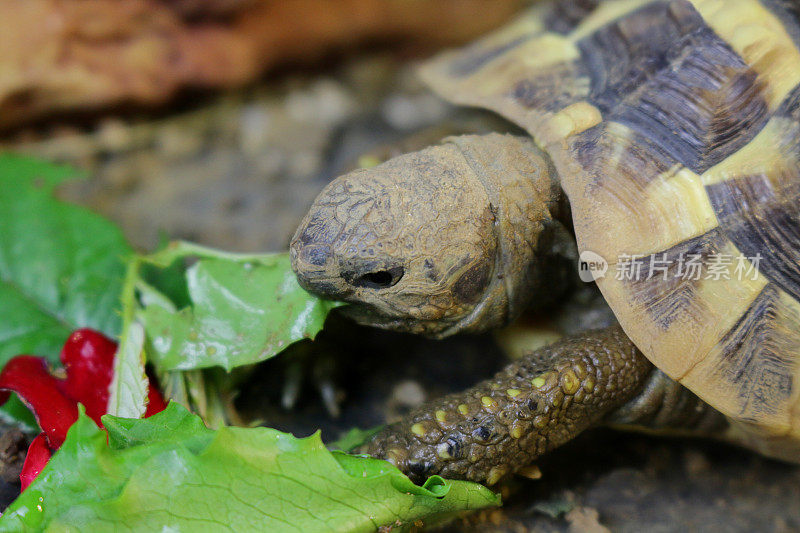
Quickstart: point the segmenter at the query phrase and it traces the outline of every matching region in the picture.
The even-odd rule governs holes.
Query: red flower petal
[[[20,476],[21,486],[21,490],[25,490],[41,471],[45,467],[51,456],[51,451],[47,444],[47,440],[44,433],[40,433],[31,443],[26,456]]]
[[[148,393],[148,403],[144,417],[148,417],[163,411],[167,405],[161,394],[155,381],[152,378],[148,379],[149,384]]]
[[[74,331],[62,349],[61,359],[66,371],[66,380],[58,379],[50,373],[45,359],[31,356],[18,356],[10,360],[0,374],[0,405],[9,399],[9,391],[16,392],[33,412],[43,432],[41,440],[46,439],[50,449],[57,449],[63,442],[70,427],[78,418],[77,402],[82,403],[86,409],[86,414],[102,427],[100,418],[107,412],[110,385],[112,380],[114,357],[117,347],[116,343],[99,333],[88,328]],[[148,404],[145,416],[152,416],[167,407],[154,379],[149,379]]]
[[[100,333],[90,329],[79,329],[72,333],[62,349],[61,359],[66,371],[66,380],[64,384],[64,389],[68,396],[84,405],[86,409],[86,414],[102,427],[100,417],[107,412],[109,393],[109,387],[112,381],[114,357],[117,349],[117,344]]]
[[[33,412],[39,425],[47,437],[49,446],[53,449],[58,448],[63,442],[70,427],[78,418],[78,411],[76,402],[66,396],[59,387],[61,382],[50,373],[45,359],[31,356],[18,356],[11,359],[5,366],[0,374],[0,389],[16,392],[20,398]],[[4,402],[9,397],[6,391],[0,398]]]

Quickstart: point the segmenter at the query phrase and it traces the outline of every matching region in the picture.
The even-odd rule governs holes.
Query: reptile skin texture
[[[635,397],[654,368],[636,348],[619,327],[584,333],[538,350],[510,365],[493,377],[464,392],[450,395],[426,404],[376,435],[361,451],[391,461],[417,481],[434,474],[494,484],[505,475],[530,465],[536,458],[568,441],[587,428],[597,424],[607,415]]]

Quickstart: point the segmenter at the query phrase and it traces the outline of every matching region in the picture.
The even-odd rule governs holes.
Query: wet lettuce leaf
[[[337,440],[328,444],[328,448],[345,452],[349,452],[365,443],[383,429],[386,425],[379,425],[368,429],[352,428]]]
[[[120,340],[109,407],[114,416],[104,416],[105,432],[83,414],[39,477],[0,517],[0,531],[41,530],[215,530],[223,526],[237,530],[252,529],[370,531],[387,523],[401,528],[422,519],[427,524],[459,512],[499,504],[499,498],[483,486],[433,477],[420,488],[387,462],[325,450],[318,433],[302,440],[270,428],[207,428],[203,421],[173,401],[167,411],[142,420],[146,390],[144,361],[154,362],[161,375],[199,375],[216,366],[228,370],[272,357],[294,341],[315,337],[330,310],[341,304],[317,299],[300,288],[291,270],[287,254],[249,255],[231,254],[186,243],[175,243],[152,255],[135,255],[118,228],[100,216],[54,199],[53,192],[58,183],[78,175],[73,170],[29,158],[0,154],[0,314],[0,365],[19,353],[42,355],[57,364],[60,349],[72,330],[88,326]],[[366,436],[353,434],[347,447]],[[19,417],[28,413],[18,404]]]
[[[499,496],[477,484],[432,478],[422,487],[415,485],[388,462],[326,450],[318,433],[302,439],[268,428],[224,428],[214,431],[207,429],[199,418],[174,402],[163,412],[146,419],[123,419],[108,415],[103,418],[109,438],[85,415],[71,428],[66,441],[32,485],[0,517],[0,531],[41,530],[71,530],[114,531],[122,528],[138,531],[274,530],[283,531],[373,531],[380,526],[390,524],[401,529],[420,520],[431,523],[462,511],[499,505]]]
[[[43,355],[58,367],[60,349],[72,331],[81,327],[90,327],[111,336],[118,335],[120,326],[120,293],[125,269],[124,260],[133,253],[121,231],[109,221],[85,209],[59,201],[53,195],[55,187],[64,181],[82,177],[81,173],[71,168],[24,156],[2,153],[0,157],[0,297],[0,367],[17,354]],[[32,430],[37,425],[28,409],[14,396],[0,411],[0,416]]]
[[[85,209],[58,201],[53,195],[54,188],[63,181],[81,176],[76,170],[35,159],[9,154],[0,154],[0,292],[0,367],[12,357],[22,353],[46,356],[56,365],[61,347],[71,332],[80,327],[90,327],[113,337],[120,332],[120,293],[125,270],[124,260],[133,253],[121,231],[109,221]]]
[[[145,263],[170,269],[175,262],[193,258],[198,259],[185,270],[186,287],[191,304],[179,310],[163,293],[159,296],[157,288],[151,286],[143,307],[139,313],[152,347],[148,355],[160,371],[191,370],[217,366],[230,370],[235,367],[252,364],[273,357],[293,342],[314,337],[321,328],[329,311],[342,303],[318,299],[300,287],[292,270],[288,253],[256,255],[233,254],[176,241],[161,252],[142,258]]]

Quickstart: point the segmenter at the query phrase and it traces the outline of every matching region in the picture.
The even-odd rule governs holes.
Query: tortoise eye
[[[404,274],[404,268],[400,266],[385,270],[381,270],[367,273],[355,279],[352,283],[353,285],[367,288],[380,289],[388,288],[394,286],[401,279]]]

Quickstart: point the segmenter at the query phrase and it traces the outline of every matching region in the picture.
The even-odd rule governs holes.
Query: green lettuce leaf
[[[148,298],[139,314],[153,348],[147,354],[160,371],[189,370],[219,366],[227,370],[271,358],[293,342],[314,337],[321,328],[329,311],[342,303],[320,299],[301,289],[291,268],[288,254],[247,255],[231,254],[177,241],[163,251],[143,258],[145,262],[165,268],[185,258],[200,258],[185,271],[186,284],[191,305],[178,310],[161,302],[167,298],[158,298],[153,287],[147,287]]]
[[[126,419],[104,416],[108,437],[83,415],[71,429],[66,441],[32,485],[0,517],[0,531],[40,530],[145,531],[205,531],[225,529],[239,531],[373,531],[382,525],[404,526],[422,520],[431,523],[461,511],[499,505],[499,497],[480,485],[432,478],[422,487],[415,485],[388,462],[326,451],[318,433],[301,439],[269,428],[223,428],[214,432],[206,428],[201,420],[174,402],[163,412],[147,419]]]
[[[124,326],[118,349],[115,356],[112,381],[109,387],[109,397],[107,409],[107,413],[116,416],[139,418],[146,412],[149,384],[145,371],[145,355],[144,351],[145,335],[143,327],[137,321]]]
[[[119,299],[124,271],[123,260],[133,252],[121,232],[109,221],[82,208],[57,201],[53,195],[54,188],[61,182],[83,176],[74,169],[27,157],[4,153],[0,157],[0,306],[0,368],[12,357],[21,354],[43,355],[57,366],[61,347],[73,330],[82,327],[91,327],[113,337],[120,332]],[[0,412],[0,417],[32,430],[37,426],[29,410],[13,395]]]
[[[368,429],[352,428],[350,430],[337,440],[327,445],[329,449],[344,451],[345,452],[349,452],[365,443],[383,429],[386,425],[380,425]]]
[[[124,272],[124,260],[132,251],[120,230],[107,220],[82,208],[58,201],[53,196],[53,188],[64,180],[80,176],[75,170],[34,159],[8,154],[0,154],[0,300],[0,367],[12,357],[22,353],[46,356],[57,364],[61,347],[71,332],[78,327],[90,327],[114,337],[120,331],[119,300]]]

